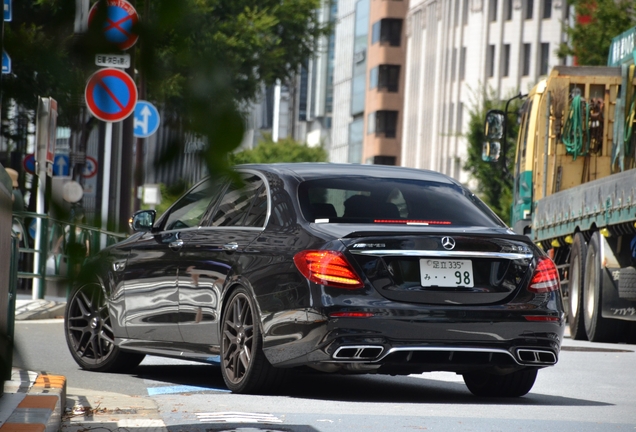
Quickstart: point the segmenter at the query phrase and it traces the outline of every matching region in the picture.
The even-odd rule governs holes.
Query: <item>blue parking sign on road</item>
[[[160,117],[157,108],[151,103],[147,101],[139,100],[135,106],[134,115],[134,137],[145,138],[150,136],[156,132],[160,124]]]

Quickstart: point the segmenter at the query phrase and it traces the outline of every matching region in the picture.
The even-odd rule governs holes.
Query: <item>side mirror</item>
[[[148,232],[152,230],[154,223],[156,215],[156,210],[141,210],[134,213],[134,215],[130,218],[129,223],[131,229],[136,232]]]
[[[482,148],[482,160],[486,162],[498,162],[501,154],[501,146],[499,142],[495,141],[491,141],[489,142],[484,142]]]
[[[506,121],[504,112],[500,110],[489,110],[486,115],[485,123],[484,128],[484,134],[488,141],[496,140],[502,140],[504,135],[505,123]]]

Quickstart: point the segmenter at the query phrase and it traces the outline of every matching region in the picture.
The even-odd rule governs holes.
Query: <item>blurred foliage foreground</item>
[[[319,38],[330,33],[330,26],[321,24],[318,18],[319,0],[130,0],[141,17],[133,31],[140,35],[137,44],[127,51],[133,58],[134,77],[137,83],[143,82],[144,97],[162,108],[166,120],[173,122],[174,129],[204,137],[208,145],[201,153],[212,175],[231,175],[227,155],[239,146],[244,132],[243,109],[258,96],[262,86],[292,77],[303,63],[315,53]],[[106,18],[106,0],[98,0],[96,13],[86,33],[74,34],[76,0],[13,1],[13,21],[5,24],[4,49],[12,56],[13,72],[3,78],[3,99],[24,108],[24,112],[35,112],[38,96],[53,97],[59,104],[58,126],[67,126],[77,132],[88,129],[83,103],[86,80],[96,69],[95,54],[122,53],[106,40],[102,31]],[[168,159],[182,149],[183,143],[176,142]],[[7,137],[10,128],[4,128],[3,132]]]

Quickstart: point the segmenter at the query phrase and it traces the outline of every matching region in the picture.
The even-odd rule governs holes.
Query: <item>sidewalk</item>
[[[25,295],[18,295],[16,300],[15,321],[25,320],[62,318],[66,306],[66,302],[64,298],[54,298],[33,300]]]

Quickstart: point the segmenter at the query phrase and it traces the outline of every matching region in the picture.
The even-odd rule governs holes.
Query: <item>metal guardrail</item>
[[[13,230],[19,240],[18,283],[24,285],[24,280],[32,280],[32,286],[34,298],[43,298],[46,291],[47,282],[66,283],[71,280],[82,260],[97,253],[102,248],[116,243],[125,238],[126,234],[105,231],[89,225],[75,224],[53,218],[47,215],[29,212],[13,212]],[[37,238],[37,224],[41,224],[40,231],[46,235]],[[71,287],[67,285],[66,290],[67,296]]]

